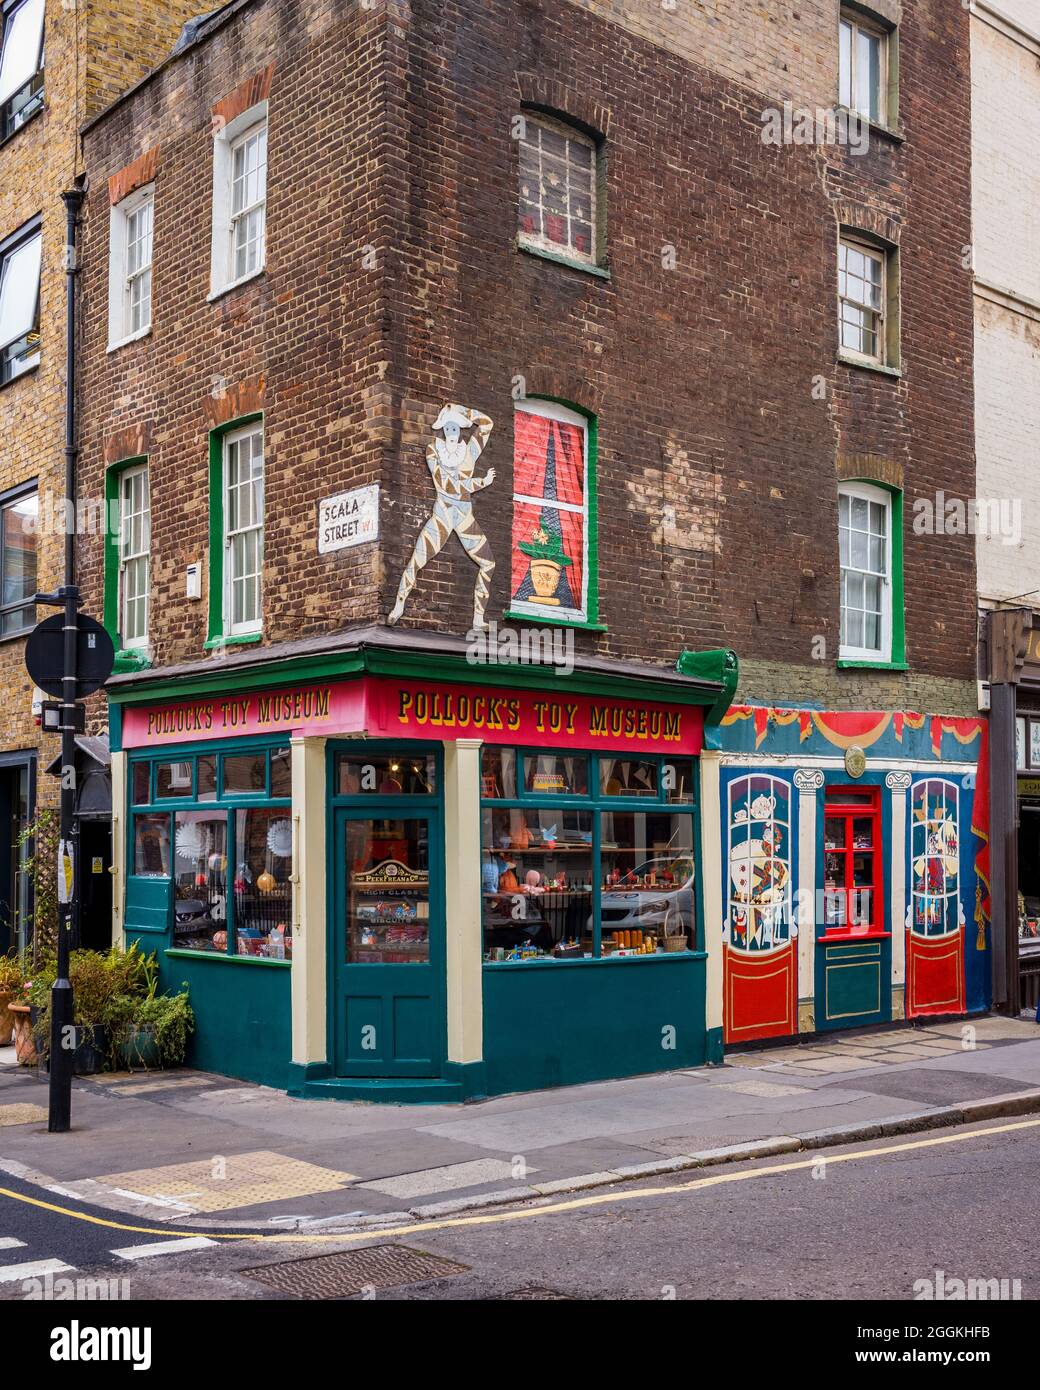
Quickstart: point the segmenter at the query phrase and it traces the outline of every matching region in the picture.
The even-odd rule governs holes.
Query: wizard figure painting
[[[456,404],[449,404],[442,409],[433,425],[434,441],[426,447],[426,460],[435,488],[434,506],[416,541],[410,558],[401,576],[396,602],[386,621],[392,626],[400,620],[408,597],[416,585],[418,574],[433,557],[439,553],[454,532],[477,569],[474,591],[473,627],[477,630],[486,626],[485,614],[490,582],[495,566],[488,540],[481,530],[473,513],[471,497],[474,493],[487,487],[494,481],[496,471],[492,467],[481,479],[474,476],[475,467],[493,429],[493,420],[478,411]]]

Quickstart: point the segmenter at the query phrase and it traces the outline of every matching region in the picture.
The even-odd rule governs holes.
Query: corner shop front
[[[266,664],[222,674],[221,690],[202,667],[172,681],[136,676],[112,689],[114,804],[119,810],[115,932],[159,953],[166,986],[188,982],[198,1016],[193,1064],[309,1095],[398,1100],[452,1099],[697,1065],[720,1051],[721,1031],[708,1029],[698,820],[699,760],[706,711],[724,708],[735,682],[735,662],[725,652],[686,658],[688,674],[644,668],[577,670],[565,678],[542,669],[488,668],[480,685],[464,662],[368,654],[334,664],[350,675],[274,681]]]

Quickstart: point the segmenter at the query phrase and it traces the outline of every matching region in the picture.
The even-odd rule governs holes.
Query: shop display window
[[[523,756],[525,792],[541,795],[586,795],[588,790],[588,759],[585,755],[529,754]]]
[[[200,756],[197,760],[197,784],[196,799],[201,802],[211,802],[217,800],[217,761],[215,755]]]
[[[824,924],[828,934],[865,935],[883,926],[883,904],[880,890],[881,852],[880,817],[880,792],[876,789],[855,790],[829,787],[826,797],[825,828]]]
[[[226,755],[223,760],[223,795],[263,793],[266,788],[267,759],[265,752],[256,754]]]
[[[959,926],[959,797],[957,785],[946,780],[933,778],[916,783],[913,788],[911,821],[912,929],[920,935],[939,936],[954,932]]]
[[[337,757],[336,785],[340,796],[363,796],[430,795],[436,792],[436,775],[435,760],[432,754],[410,752],[404,749],[400,754],[374,754],[363,757],[343,754]]]
[[[150,800],[150,767],[148,763],[138,763],[134,765],[132,780],[132,800],[135,805],[148,804]]]
[[[189,761],[158,763],[155,772],[155,789],[156,799],[190,799],[192,795],[192,763]]]
[[[270,760],[270,794],[272,798],[291,798],[292,792],[292,757],[291,748],[287,747],[271,751]]]
[[[485,960],[490,963],[639,956],[697,949],[693,813],[655,809],[654,803],[692,795],[693,759],[681,766],[658,759],[634,759],[521,751],[487,746],[482,754],[482,795],[481,870]],[[639,797],[639,809],[609,809],[611,801]]]
[[[692,816],[640,810],[631,812],[608,811],[600,812],[600,906],[604,954],[627,947],[638,949],[669,943],[669,949],[694,949],[695,883]]]
[[[235,839],[235,877],[232,884],[235,928],[235,954],[280,959],[291,958],[291,909],[292,823],[288,808],[251,807],[234,811]]]
[[[152,877],[157,876],[168,877],[170,873],[170,833],[169,816],[165,814],[135,815],[134,820],[134,875]]]
[[[494,746],[485,746],[482,755],[481,794],[484,799],[515,799],[517,792],[516,770],[517,764],[517,756],[514,749]]]
[[[287,748],[259,749],[240,754],[197,754],[175,761],[133,757],[129,773],[134,803],[155,808],[133,816],[133,874],[173,879],[173,946],[179,949],[280,961],[291,960],[293,834],[291,803],[291,754]],[[158,806],[174,797],[190,804],[159,811]]]
[[[345,827],[348,890],[346,944],[346,964],[425,964],[429,962],[430,882],[429,821],[423,817],[393,819],[346,820]]]
[[[228,947],[227,858],[227,819],[225,813],[208,811],[177,811],[174,817],[174,945],[187,949],[226,952]]]

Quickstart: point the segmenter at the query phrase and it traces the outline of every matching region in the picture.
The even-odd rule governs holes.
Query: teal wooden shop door
[[[416,813],[387,808],[386,817],[364,816],[354,811],[337,810],[334,823],[336,875],[332,940],[336,963],[333,976],[337,1074],[346,1077],[426,1077],[440,1075],[445,1047],[443,886],[441,882],[440,819],[434,811]]]

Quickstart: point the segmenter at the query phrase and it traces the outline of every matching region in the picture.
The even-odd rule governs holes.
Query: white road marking
[[[214,1240],[204,1237],[196,1237],[155,1242],[112,1250],[112,1254],[122,1259],[130,1261],[211,1247],[218,1243]]]
[[[56,1259],[48,1259],[0,1267],[0,1283],[10,1283],[51,1274],[73,1273],[76,1268]]]
[[[0,1249],[4,1249],[21,1248],[25,1247],[26,1243],[14,1237],[0,1237]]]

